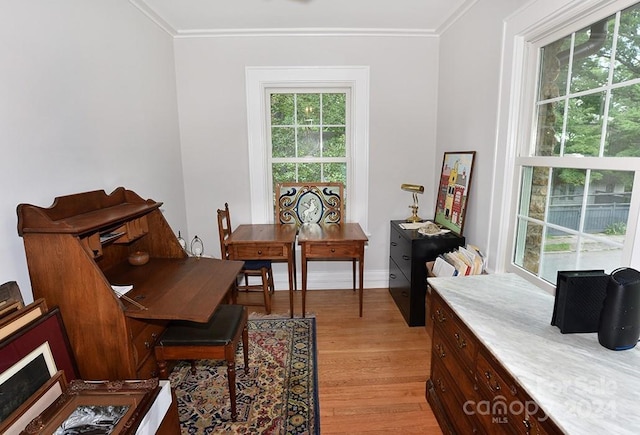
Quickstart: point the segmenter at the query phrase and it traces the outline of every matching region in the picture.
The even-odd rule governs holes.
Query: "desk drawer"
[[[259,245],[231,245],[230,250],[231,258],[239,260],[250,260],[287,258],[287,251],[285,246],[281,244],[263,244]]]
[[[134,357],[137,365],[140,363],[146,358],[148,354],[153,353],[153,348],[158,338],[162,333],[166,326],[163,324],[150,323],[143,328],[141,332],[134,337],[132,343],[134,350]]]
[[[307,243],[305,248],[307,257],[330,258],[355,258],[360,257],[360,245],[352,242],[324,242],[322,243]]]

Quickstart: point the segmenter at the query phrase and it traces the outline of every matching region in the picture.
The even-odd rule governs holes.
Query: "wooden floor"
[[[364,314],[361,319],[358,315],[358,295],[351,290],[315,290],[307,292],[307,312],[316,316],[319,378],[320,425],[322,434],[442,434],[425,397],[425,384],[429,371],[429,337],[424,327],[408,327],[387,289],[369,289],[364,292]],[[274,293],[272,313],[288,313],[289,301],[287,291],[278,291]],[[295,317],[301,316],[300,290],[295,293]],[[249,311],[264,313],[264,307],[250,306]],[[247,302],[246,295],[240,295],[239,303]]]

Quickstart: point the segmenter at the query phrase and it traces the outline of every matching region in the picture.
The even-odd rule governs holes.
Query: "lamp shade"
[[[402,184],[401,187],[402,190],[411,192],[416,193],[420,193],[420,194],[424,193],[424,186],[415,184]]]

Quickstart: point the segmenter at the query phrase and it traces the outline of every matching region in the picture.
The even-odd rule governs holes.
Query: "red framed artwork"
[[[444,155],[442,169],[439,181],[439,186],[436,207],[435,222],[442,227],[450,230],[458,235],[462,235],[465,219],[472,174],[475,151],[466,151],[464,152],[445,152]]]
[[[54,361],[57,370],[63,370],[67,380],[72,380],[78,378],[78,370],[64,326],[59,308],[55,307],[29,324],[0,341],[0,373],[4,372],[19,362],[46,342]]]

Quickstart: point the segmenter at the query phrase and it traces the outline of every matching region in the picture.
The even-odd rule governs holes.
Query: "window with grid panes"
[[[519,204],[517,214],[513,260],[516,265],[545,280],[555,284],[558,270],[606,269],[607,273],[620,266],[629,265],[635,237],[637,214],[629,211],[639,210],[640,134],[640,5],[636,5],[603,18],[584,28],[545,44],[538,51],[539,63],[532,144],[515,159],[520,172]]]
[[[349,158],[347,136],[348,91],[343,90],[316,92],[286,92],[278,90],[270,92],[270,117],[269,121],[270,141],[270,164],[273,184],[284,182],[342,182],[347,192],[347,173],[349,169]]]

